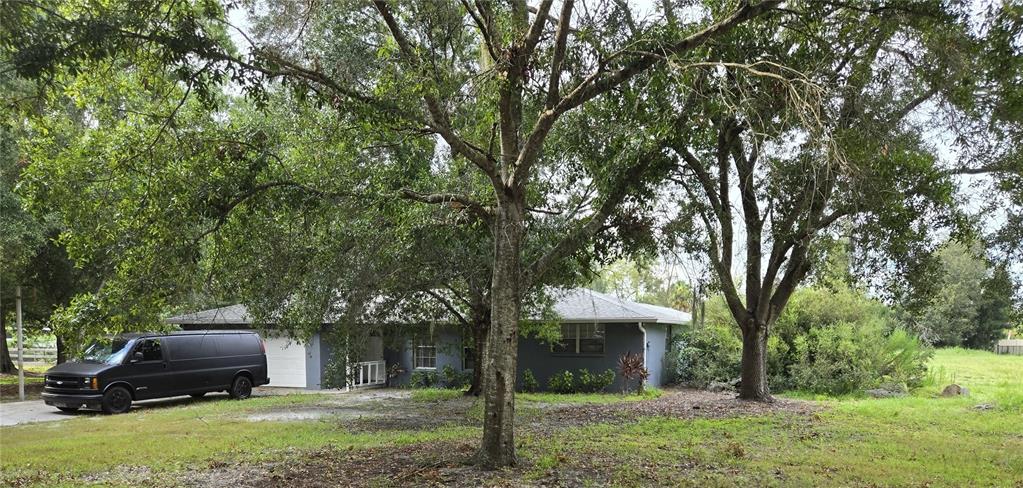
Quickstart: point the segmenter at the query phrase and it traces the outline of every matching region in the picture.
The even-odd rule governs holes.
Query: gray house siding
[[[306,356],[306,361],[305,365],[306,373],[306,388],[315,390],[322,389],[322,377],[326,367],[326,361],[330,358],[329,349],[325,341],[321,340],[321,334],[318,333],[313,335],[309,342],[305,344]]]
[[[552,352],[550,344],[533,337],[521,338],[519,343],[518,374],[519,385],[525,369],[531,369],[542,390],[546,390],[549,377],[566,370],[574,372],[583,369],[596,373],[611,369],[616,371],[616,379],[608,391],[622,391],[623,383],[617,372],[618,357],[627,352],[639,352],[644,350],[643,333],[636,323],[605,323],[606,338],[604,355],[582,356],[565,355]],[[462,371],[462,334],[456,327],[436,328],[434,334],[437,351],[437,374],[441,372],[445,365],[449,365],[457,371]],[[647,361],[651,374],[647,382],[651,385],[661,385],[662,359],[666,337],[665,326],[649,324],[643,326],[647,331]],[[406,385],[415,369],[412,368],[412,340],[408,339],[399,349],[389,348],[385,350],[385,360],[390,364],[399,363],[404,372],[392,381],[392,385]]]
[[[566,370],[574,373],[579,370],[586,369],[594,373],[599,373],[609,369],[615,370],[616,378],[609,391],[621,391],[624,385],[622,379],[617,371],[617,362],[619,357],[626,352],[641,352],[643,347],[643,335],[636,323],[605,323],[605,351],[603,355],[595,356],[585,356],[565,355],[553,352],[550,344],[533,337],[521,338],[519,343],[518,382],[520,386],[525,369],[530,369],[538,382],[541,390],[547,390],[549,377]]]
[[[456,371],[462,371],[463,338],[461,330],[457,327],[445,326],[435,326],[432,335],[436,349],[436,368],[416,370],[413,366],[413,353],[412,348],[413,338],[408,338],[397,348],[385,348],[384,358],[388,365],[396,363],[400,364],[401,374],[391,380],[393,385],[406,385],[415,371],[434,371],[440,375],[445,366],[450,366]]]
[[[650,375],[646,383],[659,386],[666,381],[664,357],[671,328],[690,322],[691,318],[687,313],[665,307],[635,302],[591,290],[579,288],[559,291],[555,296],[554,310],[564,323],[587,324],[604,323],[606,333],[605,352],[599,355],[584,356],[555,353],[550,345],[533,338],[520,338],[517,374],[520,380],[526,368],[532,371],[541,388],[545,389],[551,376],[558,372],[585,369],[595,373],[617,369],[618,358],[627,351],[643,353]],[[190,329],[248,328],[252,324],[245,305],[237,304],[171,317],[166,322]],[[391,381],[392,385],[407,384],[413,373],[412,337],[397,338],[388,336],[389,340],[372,343],[363,360],[376,360],[382,356],[389,369],[397,364],[403,372]],[[327,369],[334,353],[325,334],[331,333],[327,322],[305,345],[305,386],[310,389],[322,389],[327,376]],[[463,369],[463,335],[459,326],[438,324],[430,328],[436,349],[436,368],[431,370],[441,374],[447,365],[459,372]],[[609,390],[621,390],[623,383],[618,377]],[[398,329],[391,332],[405,334],[406,330]]]
[[[643,324],[647,336],[646,353],[646,366],[650,374],[647,383],[652,386],[661,386],[666,382],[664,359],[667,347],[668,334],[666,325],[660,324]]]

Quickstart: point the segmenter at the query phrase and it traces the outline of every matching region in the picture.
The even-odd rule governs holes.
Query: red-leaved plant
[[[620,356],[618,362],[618,369],[623,378],[623,391],[627,394],[630,380],[638,380],[636,390],[637,394],[642,394],[645,382],[649,376],[649,372],[645,366],[643,356],[630,351]]]

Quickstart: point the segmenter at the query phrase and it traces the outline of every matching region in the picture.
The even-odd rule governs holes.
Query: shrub
[[[636,394],[642,394],[645,381],[649,377],[649,372],[644,364],[643,355],[627,352],[619,357],[618,368],[624,379],[623,384],[623,390],[627,393],[629,381],[637,380]]]
[[[588,370],[584,369],[579,369],[576,374],[574,388],[574,393],[591,393],[602,392],[614,382],[615,376],[614,370],[608,369],[601,373],[592,373]]]
[[[466,371],[456,371],[451,365],[445,365],[442,369],[441,377],[442,376],[445,387],[451,389],[466,389],[472,383],[472,372]]]
[[[523,373],[523,377],[521,385],[521,391],[528,393],[532,393],[539,390],[539,384],[533,373],[530,369],[526,369]]]
[[[666,370],[670,382],[699,387],[704,387],[714,381],[728,381],[739,376],[741,359],[741,341],[737,335],[738,331],[736,326],[732,324],[723,325],[709,324],[698,329],[688,329],[674,336],[670,349],[665,356]]]
[[[574,375],[569,371],[562,371],[551,376],[548,380],[548,389],[553,392],[558,393],[573,393],[575,388]]]
[[[903,329],[893,313],[883,304],[852,288],[841,287],[837,289],[809,288],[797,290],[787,308],[771,329],[767,346],[769,383],[773,391],[791,389],[838,395],[876,387],[883,383],[894,383],[913,388],[920,386],[924,380],[930,352],[917,337]],[[670,350],[664,359],[670,381],[702,387],[713,381],[727,382],[739,376],[742,344],[738,328],[727,314],[722,313],[723,301],[708,301],[707,323],[703,328],[686,330],[673,337]]]
[[[346,368],[347,362],[337,356],[330,357],[323,373],[322,386],[327,389],[343,389],[347,384],[347,375]]]
[[[410,377],[408,386],[412,388],[429,388],[437,385],[439,380],[437,373],[433,371],[415,371]]]

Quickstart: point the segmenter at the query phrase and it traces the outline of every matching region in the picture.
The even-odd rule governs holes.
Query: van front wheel
[[[119,386],[115,386],[108,389],[104,394],[102,400],[102,412],[109,414],[117,414],[124,413],[130,410],[132,402],[131,394],[126,388]]]
[[[235,378],[229,391],[229,396],[234,399],[246,399],[250,397],[252,389],[252,381],[246,376],[240,375]]]

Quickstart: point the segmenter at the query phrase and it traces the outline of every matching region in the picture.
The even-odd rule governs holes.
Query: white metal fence
[[[353,366],[353,373],[350,388],[360,388],[378,386],[384,386],[386,383],[386,362],[382,360],[378,361],[371,361],[355,363]]]
[[[57,349],[54,347],[23,347],[23,361],[27,364],[40,364],[55,363],[57,356]],[[8,341],[8,349],[11,356],[11,360],[16,363],[18,359],[18,353],[16,344],[12,344]]]

